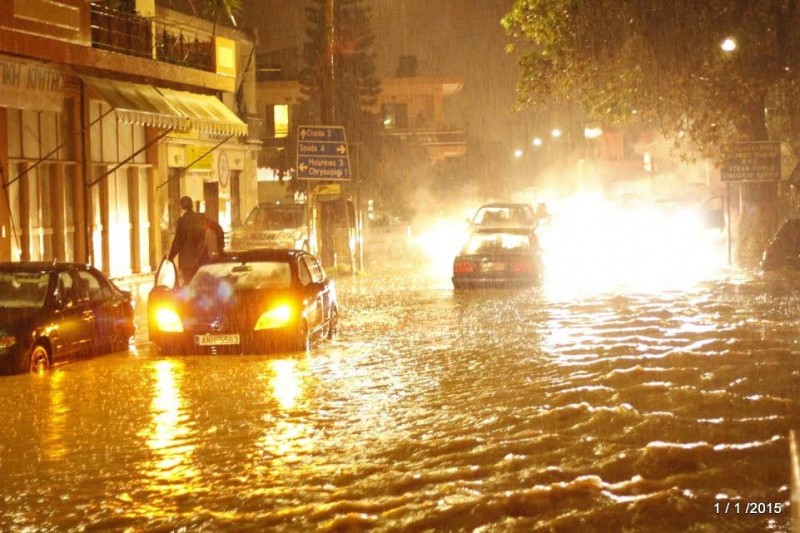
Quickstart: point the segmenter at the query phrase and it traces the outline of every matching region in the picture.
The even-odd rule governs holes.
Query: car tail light
[[[472,262],[464,260],[455,260],[453,269],[454,273],[470,273],[475,272],[475,268]]]
[[[519,261],[511,264],[511,271],[515,273],[531,273],[533,270],[533,266],[530,262],[524,261]]]
[[[161,307],[155,311],[155,321],[157,326],[160,331],[165,332],[182,333],[184,330],[180,316],[173,310],[165,307]]]

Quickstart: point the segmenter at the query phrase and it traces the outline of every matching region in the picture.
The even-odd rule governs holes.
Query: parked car
[[[300,250],[263,249],[221,254],[202,266],[186,287],[177,287],[175,265],[165,259],[157,270],[155,285],[148,297],[148,322],[150,339],[160,353],[261,353],[279,348],[295,351],[308,350],[311,338],[334,338],[337,329],[339,313],[334,283],[327,276],[318,258]]]
[[[452,281],[455,288],[460,289],[483,287],[496,287],[531,286],[541,283],[544,273],[537,236],[525,228],[505,228],[503,229],[479,229],[472,233],[464,247],[454,259]]]
[[[89,355],[118,351],[126,349],[134,332],[134,311],[131,293],[118,288],[100,272],[91,266],[72,263],[22,262],[0,263],[0,368],[5,373],[20,373],[40,371],[73,359]]]
[[[502,228],[527,228],[531,230],[535,230],[537,223],[537,217],[536,213],[530,205],[522,203],[491,203],[480,206],[477,210],[475,214],[469,222],[472,229]]]
[[[762,256],[761,265],[762,270],[767,271],[783,269],[800,269],[800,218],[794,218],[784,221],[784,222],[766,246]]]
[[[305,204],[277,202],[273,203],[261,203],[252,210],[242,225],[234,228],[231,234],[231,249],[237,251],[259,248],[288,248],[310,250],[307,221],[307,210]]]

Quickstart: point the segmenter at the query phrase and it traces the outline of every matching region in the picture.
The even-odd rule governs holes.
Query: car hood
[[[207,324],[247,326],[254,323],[262,313],[282,303],[299,301],[296,291],[287,290],[238,289],[228,294],[220,292],[180,293],[174,295],[173,299],[185,321],[198,325]]]

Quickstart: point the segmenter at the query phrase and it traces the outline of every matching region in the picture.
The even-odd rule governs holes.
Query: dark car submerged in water
[[[311,339],[322,337],[331,338],[335,335],[339,317],[338,305],[333,281],[328,278],[317,257],[300,250],[265,249],[221,254],[203,266],[185,287],[176,287],[175,265],[168,261],[162,262],[148,301],[148,321],[150,338],[160,353],[261,353],[278,350],[301,351],[308,349]]]
[[[64,362],[86,356],[126,349],[134,332],[134,312],[131,294],[118,288],[99,271],[88,265],[68,263],[22,262],[0,263],[0,369],[5,373],[20,373],[40,371]]]
[[[535,234],[526,228],[507,228],[478,230],[473,232],[461,251],[454,260],[452,281],[455,289],[531,286],[541,283],[543,276],[543,269],[538,240]]]

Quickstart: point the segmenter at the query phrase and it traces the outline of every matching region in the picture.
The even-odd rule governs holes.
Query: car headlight
[[[290,305],[286,304],[281,304],[261,314],[254,328],[255,331],[269,329],[274,329],[286,326],[290,321],[292,317],[292,309]]]
[[[8,335],[0,335],[0,349],[5,349],[10,347],[17,343],[16,337]]]
[[[155,316],[156,324],[161,332],[174,332],[178,333],[184,331],[181,319],[174,310],[167,308],[160,308],[156,311]]]

